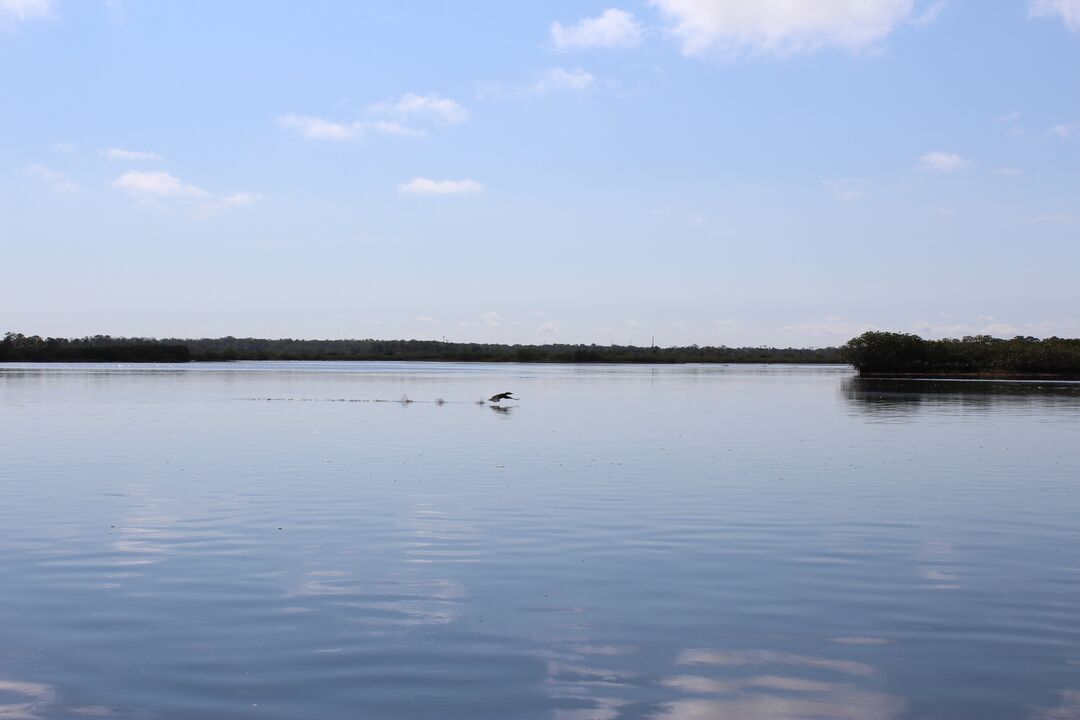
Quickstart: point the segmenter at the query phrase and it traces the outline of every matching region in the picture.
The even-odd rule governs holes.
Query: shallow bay
[[[594,366],[267,362],[168,366],[6,365],[0,375],[0,717],[243,718],[647,718],[1080,719],[1080,384],[860,380],[839,366]],[[475,401],[509,389],[521,400],[497,409]]]

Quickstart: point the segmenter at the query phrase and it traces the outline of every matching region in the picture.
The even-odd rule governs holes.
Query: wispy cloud
[[[425,118],[448,124],[454,124],[463,122],[469,118],[469,111],[459,103],[451,99],[434,94],[422,95],[410,92],[403,95],[399,98],[382,101],[369,106],[368,112],[372,114],[402,118]]]
[[[1077,219],[1073,214],[1061,212],[1063,213],[1050,213],[1033,216],[1029,221],[1032,224],[1072,224]]]
[[[829,193],[836,199],[850,202],[868,197],[870,188],[870,182],[863,178],[848,178],[844,179],[828,180],[824,184]]]
[[[533,91],[538,94],[546,94],[559,91],[582,91],[587,89],[595,82],[595,77],[590,73],[578,67],[569,70],[562,68],[552,68],[543,72],[532,87]]]
[[[29,175],[47,183],[54,189],[63,192],[77,192],[81,190],[80,185],[69,178],[65,173],[37,164],[31,164],[25,168],[25,172]]]
[[[503,325],[503,320],[499,313],[491,310],[490,312],[479,314],[475,320],[463,320],[458,325],[462,327],[475,327],[482,326],[492,328]]]
[[[369,105],[365,112],[368,118],[349,121],[336,121],[319,116],[290,113],[277,117],[279,124],[305,138],[314,140],[343,141],[354,140],[366,134],[378,134],[408,137],[424,137],[428,131],[416,124],[433,123],[444,125],[461,123],[468,119],[470,113],[459,102],[434,94],[422,95],[409,92],[398,98],[386,100]]]
[[[838,316],[831,316],[822,321],[811,321],[786,325],[781,328],[782,331],[814,336],[823,336],[831,338],[851,338],[870,330],[877,330],[875,326],[869,324],[850,321]]]
[[[425,135],[424,131],[408,127],[396,122],[384,121],[357,121],[346,123],[338,122],[315,116],[288,114],[279,117],[278,122],[282,127],[292,130],[305,139],[337,141],[353,140],[368,132],[409,137],[419,137]]]
[[[559,22],[554,22],[551,27],[551,37],[556,50],[573,50],[627,48],[636,47],[641,43],[642,27],[631,12],[609,7],[598,17],[583,19],[573,25],[565,26]]]
[[[178,178],[165,171],[128,171],[113,181],[112,185],[142,199],[193,199],[209,197],[209,193],[204,189],[194,185],[184,183]]]
[[[925,24],[933,20],[939,10],[931,9],[918,16],[914,16],[915,0],[815,0],[811,2],[794,2],[782,0],[650,0],[670,22],[670,32],[680,41],[684,55],[701,55],[713,52],[730,57],[745,54],[789,55],[832,46],[853,50],[866,48],[882,41],[903,24],[913,22]]]
[[[1048,131],[1050,135],[1059,138],[1071,138],[1080,136],[1080,123],[1061,123],[1053,125]]]
[[[910,331],[928,338],[962,337],[976,335],[988,335],[1008,338],[1020,335],[1040,337],[1059,336],[1073,336],[1080,328],[1080,320],[1069,318],[1014,324],[1000,320],[992,316],[982,315],[977,318],[975,322],[947,322],[916,321],[910,324]]]
[[[528,99],[564,91],[573,92],[582,92],[593,86],[597,79],[594,75],[578,66],[570,69],[559,67],[544,69],[535,75],[532,83],[521,85],[502,82],[485,81],[477,84],[477,96],[482,99],[505,98]]]
[[[1015,137],[1019,137],[1025,135],[1025,131],[1020,124],[1020,120],[1022,116],[1020,112],[1013,111],[1002,115],[996,118],[997,122],[1005,126],[1009,135]]]
[[[1073,32],[1080,32],[1080,0],[1030,0],[1029,7],[1029,16],[1043,18],[1052,17],[1057,17],[1061,19],[1069,30]]]
[[[417,177],[407,182],[398,184],[399,192],[416,195],[462,195],[477,194],[483,192],[485,186],[471,179],[447,180],[435,180],[421,177]]]
[[[110,148],[99,151],[101,155],[111,160],[128,161],[162,161],[163,159],[160,155],[147,151],[141,151],[116,148]]]
[[[934,22],[943,11],[947,3],[943,0],[939,0],[928,7],[921,13],[913,17],[910,22],[915,25],[922,26],[928,25]]]
[[[52,0],[0,0],[0,28],[14,26],[22,22],[30,20],[50,17],[52,13]]]
[[[941,173],[950,173],[958,171],[970,165],[970,161],[957,154],[938,151],[932,151],[924,154],[919,158],[918,169],[923,171]]]
[[[262,194],[251,192],[238,192],[222,195],[216,195],[199,186],[184,182],[172,174],[162,171],[139,171],[133,170],[123,174],[110,183],[115,187],[142,201],[150,202],[176,203],[190,208],[200,215],[208,215],[222,210],[245,207],[263,202],[266,198]]]
[[[249,192],[237,192],[224,196],[219,200],[218,205],[224,208],[235,208],[253,205],[261,203],[266,200],[266,196],[259,193]]]

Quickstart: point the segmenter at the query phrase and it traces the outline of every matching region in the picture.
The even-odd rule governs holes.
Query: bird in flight
[[[503,400],[517,400],[517,398],[513,398],[511,392],[504,392],[494,395],[489,398],[489,402],[497,403]]]

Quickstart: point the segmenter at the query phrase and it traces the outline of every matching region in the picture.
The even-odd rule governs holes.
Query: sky
[[[974,334],[1080,337],[1080,0],[736,0],[371,2],[166,0],[0,0],[0,331],[70,337],[94,334],[165,337],[424,338],[488,342],[831,346],[871,328],[952,337]]]

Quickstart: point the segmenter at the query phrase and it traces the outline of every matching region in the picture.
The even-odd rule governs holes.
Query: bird
[[[489,398],[489,402],[497,403],[503,400],[517,400],[517,398],[513,398],[511,392],[504,392],[494,395]]]

